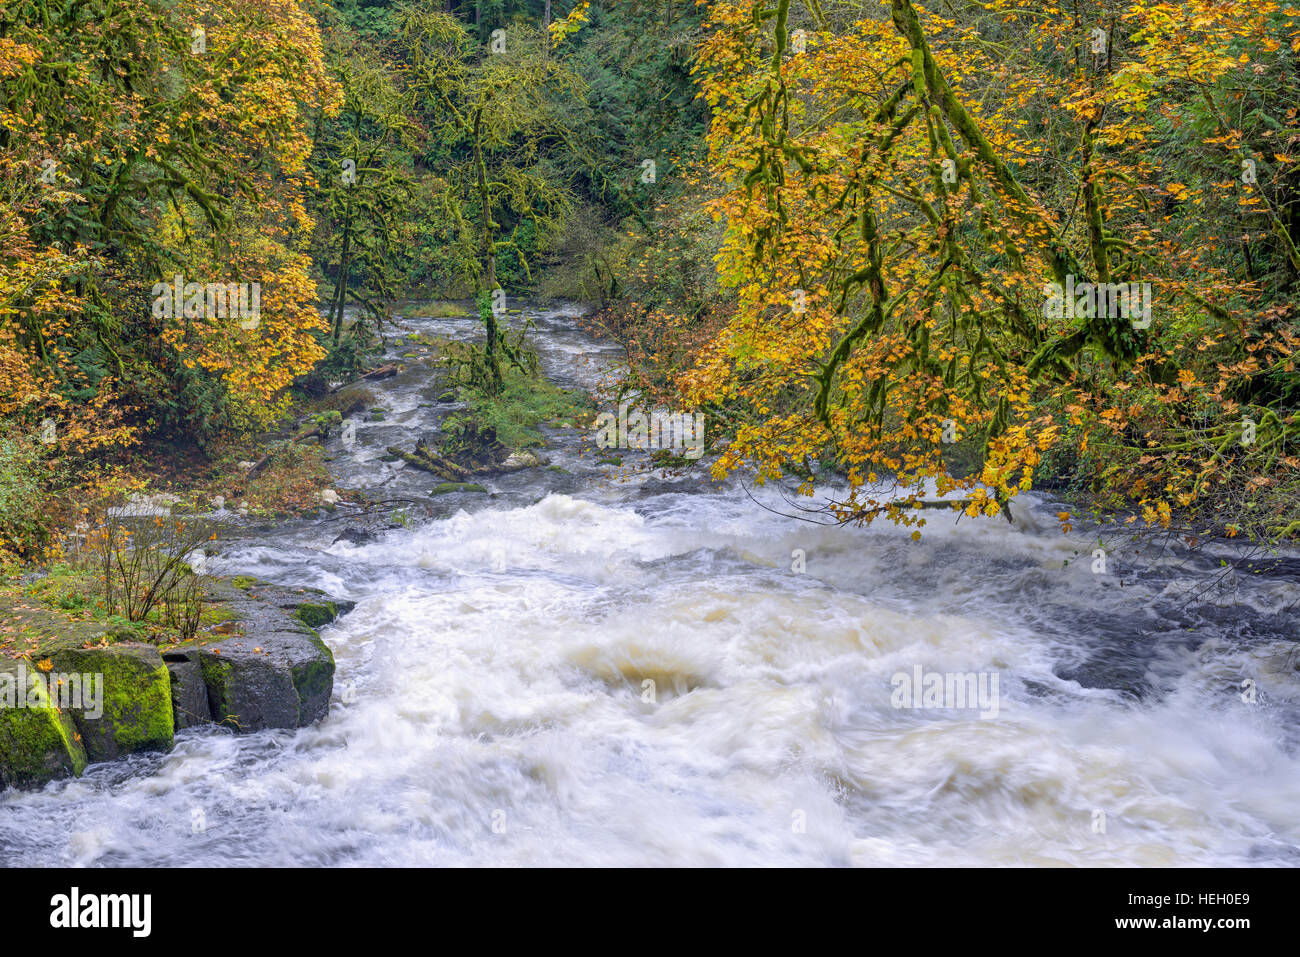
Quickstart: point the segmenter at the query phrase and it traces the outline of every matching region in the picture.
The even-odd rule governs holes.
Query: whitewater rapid
[[[1254,577],[1214,604],[1197,591],[1213,562],[1114,556],[1112,574],[1094,574],[1084,539],[1062,535],[1047,500],[1030,497],[1016,521],[931,522],[919,543],[895,527],[836,528],[793,519],[777,490],[597,469],[562,441],[555,454],[568,476],[520,477],[360,545],[334,540],[339,524],[306,524],[241,540],[215,566],[355,600],[356,609],[322,632],[338,663],[330,715],[313,728],[238,736],[213,728],[182,731],[172,752],[92,767],[83,778],[0,795],[0,846],[5,864],[141,865],[1293,865],[1300,861],[1300,775],[1294,577]],[[968,708],[896,708],[895,677],[922,671],[998,675],[996,717]],[[538,313],[557,328],[548,363],[584,352],[569,313]],[[414,481],[407,471],[372,454],[385,437],[351,455],[356,472]],[[428,413],[396,385],[393,428],[419,432]],[[1257,700],[1242,700],[1247,678]]]

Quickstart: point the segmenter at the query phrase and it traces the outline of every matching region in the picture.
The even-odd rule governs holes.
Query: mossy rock
[[[343,417],[350,417],[359,413],[369,406],[374,400],[374,395],[368,388],[354,384],[340,389],[330,400]]]
[[[60,712],[50,700],[44,679],[24,660],[0,659],[0,790],[9,787],[28,788],[39,787],[54,779],[80,775],[89,760],[79,737],[72,719],[66,712]]]
[[[438,402],[443,403],[449,403],[456,402],[458,399],[457,393],[449,390],[439,395]]]
[[[303,627],[298,631],[273,632],[233,639],[198,649],[200,667],[213,720],[240,733],[248,733],[270,728],[294,729],[315,722],[326,714],[331,693],[335,664],[331,651],[314,632]]]
[[[300,726],[313,722],[326,714],[332,693],[335,664],[331,651],[317,635],[309,639],[317,654],[303,657],[291,666],[292,679],[299,698],[299,720]]]
[[[73,707],[67,708],[81,736],[88,756],[93,761],[110,760],[138,751],[171,749],[174,735],[174,721],[170,674],[157,649],[150,645],[135,643],[121,643],[105,647],[60,650],[53,658],[54,671],[69,674],[85,676],[102,676],[102,699],[95,708]]]
[[[249,733],[269,728],[298,728],[299,710],[298,696],[289,671],[270,662],[247,656],[234,657],[222,654],[220,649],[202,649],[200,653],[201,672],[208,694],[210,711],[215,722],[241,733]]]
[[[386,416],[385,410],[378,408],[369,410],[369,419],[372,421],[384,421]]]
[[[246,591],[259,584],[258,579],[252,576],[237,576],[231,579],[231,584],[240,589]]]
[[[450,482],[440,484],[431,490],[430,495],[440,495],[460,492],[475,493],[487,493],[488,491],[485,487],[477,483]]]
[[[331,601],[320,604],[304,603],[295,608],[294,616],[310,628],[317,629],[326,624],[333,622],[338,616],[337,608]]]

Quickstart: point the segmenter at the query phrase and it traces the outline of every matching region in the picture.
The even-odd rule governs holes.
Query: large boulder
[[[319,589],[292,588],[247,578],[235,579],[220,597],[242,634],[197,647],[199,665],[207,691],[212,720],[243,733],[270,728],[297,728],[313,723],[326,715],[332,691],[335,664],[332,654],[315,630],[353,607],[353,603],[330,601]]]
[[[202,677],[206,686],[212,719],[243,734],[270,728],[298,728],[319,720],[327,712],[335,666],[332,654],[322,640],[304,626],[301,631],[260,633],[202,646],[198,650]]]
[[[100,647],[61,649],[53,655],[54,671],[67,675],[80,675],[83,690],[102,679],[102,701],[87,700],[84,694],[81,701],[68,708],[82,738],[87,754],[92,761],[111,760],[137,751],[170,749],[175,734],[170,674],[157,649],[151,645],[129,641]]]
[[[80,775],[87,763],[87,757],[71,717],[58,709],[50,699],[46,680],[24,660],[0,660],[0,790],[9,787],[39,787],[53,779]]]

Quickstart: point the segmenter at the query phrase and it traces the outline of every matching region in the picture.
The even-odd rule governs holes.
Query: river
[[[892,525],[842,529],[797,519],[779,489],[602,466],[577,430],[552,430],[551,467],[485,481],[493,495],[426,496],[438,479],[384,459],[384,449],[434,432],[445,406],[418,359],[400,376],[374,384],[384,421],[358,421],[354,444],[329,443],[339,487],[366,489],[372,499],[415,499],[399,526],[362,545],[336,538],[347,523],[340,516],[248,531],[212,562],[214,570],[321,588],[358,605],[321,633],[338,660],[330,716],[312,728],[238,736],[213,728],[182,731],[171,754],[137,755],[32,793],[0,794],[0,849],[8,865],[1083,865],[1289,865],[1300,863],[1300,674],[1296,669],[1296,560],[1209,586],[1229,546],[1145,556],[1112,550],[1106,574],[1093,573],[1088,531],[1063,535],[1052,514],[1061,507],[1036,492],[1017,504],[1016,522],[931,520],[919,542]],[[530,311],[545,372],[563,385],[594,386],[620,353],[578,329],[576,306]],[[898,707],[896,676],[922,674],[997,676],[995,707]],[[412,332],[472,336],[475,319],[403,319]],[[414,351],[410,343],[392,342],[390,358]]]

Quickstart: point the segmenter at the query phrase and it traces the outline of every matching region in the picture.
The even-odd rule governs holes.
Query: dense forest
[[[525,347],[497,326],[491,297],[595,303],[594,324],[629,350],[624,388],[708,415],[711,475],[798,476],[808,493],[833,474],[847,484],[831,509],[837,521],[923,523],[936,507],[993,516],[1032,486],[1146,526],[1276,541],[1300,532],[1300,371],[1296,367],[1300,242],[1300,8],[1280,2],[964,3],[758,2],[455,0],[2,0],[0,17],[0,558],[38,559],[86,504],[168,469],[237,458],[300,404],[372,369],[399,302],[417,298],[475,300],[486,330],[477,355],[460,357],[490,396]]]

